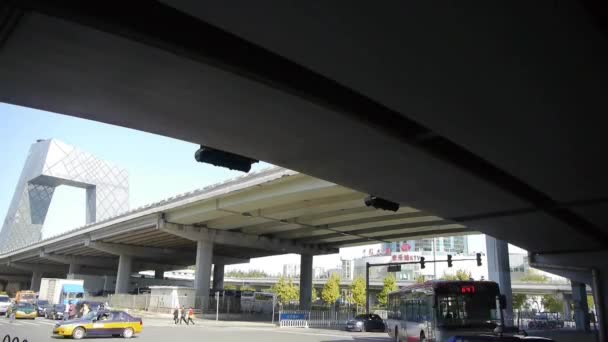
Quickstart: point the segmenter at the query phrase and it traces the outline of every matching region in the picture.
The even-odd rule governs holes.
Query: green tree
[[[594,303],[594,299],[592,295],[588,295],[587,298],[588,309],[591,310],[592,310],[595,304]]]
[[[287,281],[284,277],[280,277],[278,281],[273,288],[273,292],[277,295],[277,298],[280,303],[285,304],[298,300],[299,292],[293,282],[291,278]]]
[[[527,295],[523,294],[513,294],[513,296],[512,307],[515,309],[520,309],[520,310],[530,305],[526,305],[527,303]]]
[[[398,288],[394,274],[390,274],[384,279],[384,283],[382,291],[377,295],[377,299],[380,305],[384,307],[386,307],[388,302],[388,295],[389,293],[397,290]]]
[[[243,291],[249,291],[254,292],[257,290],[253,287],[248,285],[244,285],[240,287],[240,290]]]
[[[440,280],[445,280],[449,281],[458,280],[456,275],[450,274],[445,273],[445,270],[443,274],[439,279]]]
[[[563,302],[559,300],[553,295],[543,295],[541,301],[542,304],[545,310],[545,311],[554,312],[562,312],[564,309]]]
[[[311,298],[312,298],[312,302],[315,302],[318,298],[318,294],[316,288],[313,287],[312,289],[312,293]],[[299,292],[299,287],[298,289],[298,294]]]
[[[467,281],[471,279],[471,272],[466,270],[460,269],[456,271],[456,274],[448,274],[444,272],[443,276],[439,279],[442,280],[456,280]]]
[[[421,284],[425,282],[425,277],[424,275],[420,275],[416,277],[415,281],[417,284]]]
[[[520,278],[520,281],[525,282],[542,283],[546,283],[549,281],[549,277],[545,275],[541,274],[540,275],[537,271],[531,270],[529,270],[525,275]]]
[[[334,304],[340,297],[340,277],[334,273],[330,277],[327,281],[322,291],[321,297],[323,301],[330,304]]]
[[[366,286],[365,281],[362,277],[358,277],[353,281],[352,286],[352,298],[354,303],[360,306],[364,306],[365,305],[366,297]]]
[[[230,278],[241,278],[239,279],[246,278],[268,278],[269,276],[270,275],[265,272],[260,270],[250,270],[246,271],[240,270],[233,270],[226,272],[225,277]]]
[[[225,285],[224,288],[224,290],[236,290],[236,285]]]

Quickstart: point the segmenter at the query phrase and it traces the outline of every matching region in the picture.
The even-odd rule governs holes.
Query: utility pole
[[[369,275],[370,263],[368,262],[366,262],[366,314],[368,314],[369,316],[370,310],[370,303],[369,282]]]

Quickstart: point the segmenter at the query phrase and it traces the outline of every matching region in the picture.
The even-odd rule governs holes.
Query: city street
[[[144,323],[144,331],[134,339],[140,342],[193,341],[197,340],[234,342],[239,341],[266,342],[270,340],[288,340],[292,342],[352,341],[367,342],[386,342],[390,340],[386,333],[351,333],[342,331],[313,329],[281,329],[273,327],[248,325],[240,327],[234,322],[229,323],[208,321],[201,322],[193,326],[175,325],[166,320],[156,319],[146,319]],[[18,337],[21,341],[26,338],[29,342],[54,341],[57,339],[51,336],[51,330],[55,322],[41,318],[32,321],[28,320],[19,320],[12,323],[4,317],[0,317],[0,339],[9,334],[11,338]],[[97,341],[102,340],[107,341],[123,339],[107,337],[109,338],[93,338]]]

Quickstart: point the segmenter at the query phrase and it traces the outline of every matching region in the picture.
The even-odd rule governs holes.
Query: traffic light
[[[420,259],[420,265],[421,269],[425,269],[425,259],[426,258],[422,257]]]
[[[453,266],[452,261],[452,255],[449,255],[448,253],[447,257],[447,261],[448,267],[452,267]]]
[[[476,256],[477,266],[482,266],[481,255],[481,253],[476,253]]]

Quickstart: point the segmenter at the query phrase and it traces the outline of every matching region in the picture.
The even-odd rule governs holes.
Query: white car
[[[11,304],[11,302],[10,298],[6,295],[0,295],[0,314],[6,314],[7,311]]]

